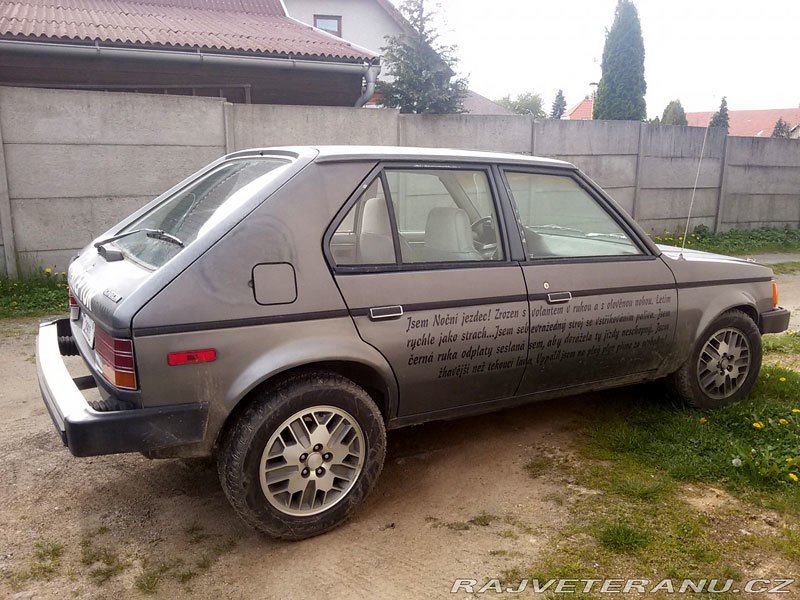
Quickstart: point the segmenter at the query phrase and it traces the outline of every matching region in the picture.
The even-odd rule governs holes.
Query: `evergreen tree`
[[[614,21],[611,28],[607,33],[601,64],[602,74],[598,87],[593,110],[593,119],[642,121],[646,119],[646,106],[644,96],[646,92],[646,84],[644,76],[644,46],[637,9],[630,0],[618,0]]]
[[[536,119],[543,119],[547,116],[543,108],[543,102],[540,94],[531,91],[523,93],[512,99],[510,95],[507,95],[496,102],[518,114],[527,114],[531,115]]]
[[[792,128],[790,124],[784,121],[781,116],[775,124],[771,137],[776,138],[789,138],[790,132]]]
[[[719,109],[712,117],[707,127],[721,127],[725,129],[726,135],[729,131],[729,116],[726,97],[723,97]]]
[[[463,100],[467,91],[467,80],[455,75],[458,63],[454,47],[438,43],[439,35],[431,23],[433,14],[427,11],[423,0],[405,0],[400,8],[411,26],[411,32],[387,37],[387,44],[383,49],[383,60],[395,81],[390,82],[380,81],[376,89],[382,96],[383,105],[394,108],[399,108],[401,113],[458,113],[463,111]]]
[[[667,105],[661,118],[660,123],[666,125],[679,125],[686,126],[688,123],[685,112],[681,104],[680,100],[673,100]]]
[[[553,119],[561,119],[565,112],[566,106],[566,102],[565,98],[561,89],[559,89],[554,100],[551,110],[550,117]]]

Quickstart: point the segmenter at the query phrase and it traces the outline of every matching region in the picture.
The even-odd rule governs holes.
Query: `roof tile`
[[[326,57],[356,60],[371,59],[374,55],[365,50],[286,17],[279,0],[13,0],[0,3],[0,36],[7,38],[21,37],[57,41],[73,41],[213,49],[230,52],[251,52],[279,55]]]

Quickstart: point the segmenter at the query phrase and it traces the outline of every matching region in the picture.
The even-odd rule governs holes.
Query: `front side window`
[[[341,30],[342,20],[341,16],[331,15],[314,15],[314,26],[319,29],[340,37],[342,36],[342,28]]]
[[[161,203],[155,208],[127,226],[120,233],[144,229],[161,230],[173,237],[173,241],[147,236],[144,231],[118,240],[114,243],[125,255],[149,268],[158,268],[176,255],[184,247],[204,234],[261,190],[268,179],[276,176],[279,168],[290,164],[290,160],[268,157],[260,157],[228,161],[221,164]],[[174,242],[178,239],[184,246]]]
[[[479,170],[443,169],[387,169],[385,173],[396,218],[403,263],[425,263],[479,261],[498,261],[504,259],[497,217],[487,174]]]
[[[631,238],[603,207],[571,177],[517,172],[505,172],[513,199],[517,206],[530,258],[623,256],[641,254],[641,251]]]

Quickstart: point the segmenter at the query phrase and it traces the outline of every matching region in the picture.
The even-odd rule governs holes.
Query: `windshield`
[[[176,238],[186,246],[200,237],[258,192],[268,180],[274,177],[278,168],[290,164],[288,160],[271,157],[252,157],[222,163],[164,201],[151,211],[129,224],[120,233],[138,230],[160,230]],[[181,246],[166,239],[150,236],[143,231],[115,241],[115,245],[128,257],[152,269],[160,267],[182,250]]]

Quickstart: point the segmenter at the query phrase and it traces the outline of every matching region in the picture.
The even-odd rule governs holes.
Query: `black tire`
[[[685,403],[696,408],[707,409],[719,408],[741,400],[749,394],[758,376],[761,367],[762,357],[761,335],[756,323],[746,313],[734,308],[722,314],[709,325],[698,339],[688,359],[680,368],[667,379],[672,393]],[[749,370],[739,386],[730,395],[720,398],[708,394],[700,384],[698,373],[698,363],[704,347],[715,333],[728,328],[736,331],[745,337],[749,346],[750,361]]]
[[[320,372],[306,372],[290,376],[275,385],[262,388],[223,436],[217,462],[219,477],[226,496],[238,515],[251,526],[273,537],[289,540],[298,540],[318,535],[335,528],[350,518],[372,489],[382,469],[386,447],[386,434],[383,419],[377,406],[366,391],[347,378],[332,373]],[[261,483],[261,461],[266,445],[278,428],[299,411],[318,406],[334,407],[349,414],[360,427],[365,443],[363,464],[350,489],[329,508],[316,514],[299,516],[284,513],[268,500]]]

